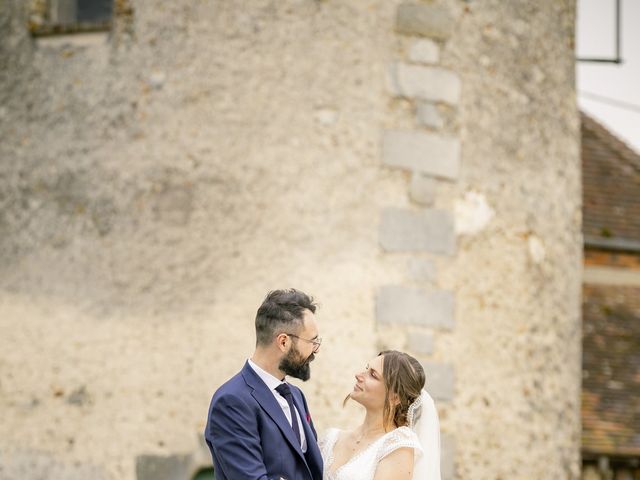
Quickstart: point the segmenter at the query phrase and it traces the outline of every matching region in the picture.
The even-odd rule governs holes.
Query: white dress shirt
[[[279,385],[287,382],[283,382],[261,368],[250,359],[247,360],[249,365],[268,387],[282,409],[290,425],[292,425],[292,418],[289,405],[284,397],[275,390]],[[303,452],[306,452],[307,448],[306,438],[301,420],[300,415],[294,405],[294,409],[296,412],[296,420],[298,423],[301,440],[301,448]]]

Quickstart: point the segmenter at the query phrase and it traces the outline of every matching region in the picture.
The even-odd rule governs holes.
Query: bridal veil
[[[413,480],[441,480],[440,465],[440,429],[438,413],[434,402],[431,396],[423,389],[420,396],[409,408],[408,415],[409,427],[415,432],[419,439],[423,450],[423,455],[419,458],[414,467]]]

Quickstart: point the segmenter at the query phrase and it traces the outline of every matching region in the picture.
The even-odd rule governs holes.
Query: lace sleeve
[[[399,448],[414,448],[414,462],[422,455],[423,451],[417,436],[409,427],[404,426],[396,429],[388,434],[381,446],[378,452],[377,458],[378,462],[391,453]]]

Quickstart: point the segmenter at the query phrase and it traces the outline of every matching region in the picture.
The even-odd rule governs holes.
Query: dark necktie
[[[301,437],[295,408],[294,407],[292,394],[289,385],[285,383],[281,383],[276,389],[277,392],[283,397],[284,397],[288,404],[290,409],[292,422],[292,428],[300,446],[301,441]]]

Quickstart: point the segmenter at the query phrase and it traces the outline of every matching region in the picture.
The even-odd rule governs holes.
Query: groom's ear
[[[284,353],[287,349],[286,345],[289,337],[286,333],[281,333],[276,336],[275,341],[276,344],[279,349]]]

